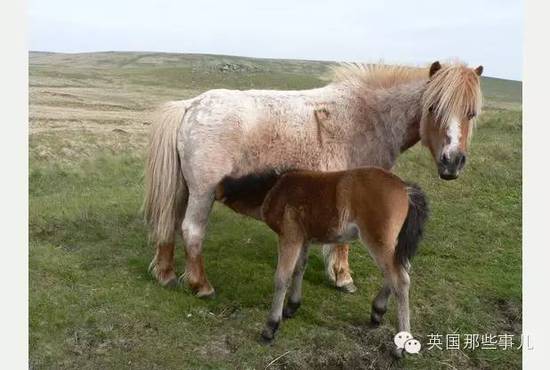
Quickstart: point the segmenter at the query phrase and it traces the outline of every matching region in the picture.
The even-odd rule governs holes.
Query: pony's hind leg
[[[325,261],[325,266],[328,277],[336,286],[341,291],[349,293],[353,293],[357,291],[357,287],[355,285],[352,278],[348,260],[349,250],[349,244],[327,244],[323,246],[323,253]]]
[[[288,299],[286,304],[283,310],[283,318],[289,318],[293,317],[296,312],[301,305],[302,297],[302,286],[303,278],[307,264],[308,258],[308,246],[304,245],[301,250],[300,254],[293,273],[291,286]]]
[[[295,242],[288,240],[279,240],[279,254],[277,267],[274,282],[275,291],[271,308],[266,325],[261,334],[262,338],[266,341],[270,341],[273,340],[276,330],[277,331],[281,321],[284,301],[287,289],[298,259],[300,255],[303,244],[302,242]]]
[[[199,297],[208,297],[214,295],[214,290],[207,279],[204,266],[204,259],[202,255],[202,246],[207,224],[208,217],[211,210],[214,199],[214,192],[205,192],[201,194],[195,194],[190,191],[187,210],[182,225],[182,232],[185,245],[186,257],[185,270],[184,277],[192,291]]]
[[[150,273],[154,276],[161,286],[173,288],[177,286],[177,278],[174,266],[174,251],[175,247],[174,242],[163,244],[157,243],[155,256],[149,266]]]

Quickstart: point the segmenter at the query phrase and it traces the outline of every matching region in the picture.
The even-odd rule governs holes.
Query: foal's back
[[[383,242],[388,236],[395,237],[403,224],[408,210],[408,198],[406,184],[398,177],[383,169],[374,167],[367,167],[350,170],[334,172],[293,171],[283,175],[267,195],[262,207],[262,216],[266,223],[276,232],[280,234],[287,232],[284,227],[298,227],[307,239],[322,242],[332,242],[351,238],[350,230],[354,227],[368,234],[361,237]]]

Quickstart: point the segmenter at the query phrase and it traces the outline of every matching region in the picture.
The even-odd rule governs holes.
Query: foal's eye
[[[468,120],[472,120],[474,117],[475,119],[476,113],[472,112],[473,113],[469,113],[467,116]]]
[[[433,106],[430,106],[428,110],[431,114],[433,111]]]

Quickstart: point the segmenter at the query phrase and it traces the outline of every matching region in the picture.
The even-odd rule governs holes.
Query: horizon
[[[72,55],[81,54],[117,53],[148,53],[163,54],[186,55],[201,55],[238,58],[248,59],[269,60],[280,60],[313,62],[330,63],[350,63],[371,64],[367,62],[362,62],[330,60],[309,59],[295,58],[278,58],[262,57],[228,54],[206,53],[195,53],[177,52],[157,51],[135,50],[108,50],[86,51],[82,52],[78,51],[74,52],[62,52],[42,50],[30,50],[29,48],[28,53],[39,53],[62,54],[68,54]],[[523,83],[523,79],[506,78],[488,75],[484,73],[482,77]],[[414,67],[423,67],[416,64],[406,63],[399,64]],[[444,58],[439,61],[444,63]],[[387,63],[392,65],[397,63]]]

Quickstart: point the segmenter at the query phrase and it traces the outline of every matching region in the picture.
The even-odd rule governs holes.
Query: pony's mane
[[[463,63],[457,63],[453,64],[443,65],[441,69],[435,73],[429,82],[423,97],[423,108],[426,113],[431,108],[432,112],[442,125],[447,125],[453,116],[460,119],[471,114],[477,116],[480,112],[482,104],[482,95],[479,78],[475,72]]]
[[[460,61],[454,61],[448,64],[444,64],[430,79],[428,68],[422,68],[399,65],[373,64],[345,63],[332,68],[334,76],[333,81],[347,84],[361,91],[381,89],[386,89],[416,81],[429,81],[423,97],[423,108],[425,113],[432,107],[432,112],[443,126],[447,125],[452,117],[462,118],[472,113],[476,115],[480,113],[482,102],[482,96],[479,79],[475,72]]]
[[[422,79],[428,80],[428,70],[425,68],[421,68],[399,65],[373,64],[349,63],[343,63],[333,68],[334,82],[343,82],[359,88],[378,89],[384,89]]]

